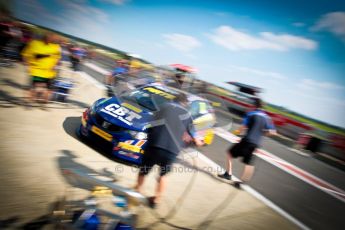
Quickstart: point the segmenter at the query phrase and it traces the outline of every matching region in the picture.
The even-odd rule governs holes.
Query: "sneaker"
[[[235,181],[234,184],[233,184],[235,188],[240,189],[242,188],[243,182],[239,181]]]
[[[148,205],[151,209],[155,209],[157,205],[158,204],[154,201],[154,197],[149,197],[148,200]]]
[[[223,174],[218,174],[218,177],[223,178],[221,179],[231,180],[231,175],[230,175],[226,172]]]

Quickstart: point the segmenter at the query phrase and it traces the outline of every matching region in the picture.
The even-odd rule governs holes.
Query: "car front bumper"
[[[112,148],[112,154],[117,157],[126,161],[129,161],[136,164],[140,164],[142,157],[144,153],[144,148],[146,144],[146,140],[130,139],[128,138],[128,134],[123,132],[123,133],[120,132],[115,134],[108,132],[101,127],[100,127],[90,118],[86,119],[84,113],[81,119],[81,124],[78,130],[78,136],[85,137],[92,142],[96,142],[102,145],[108,146]]]

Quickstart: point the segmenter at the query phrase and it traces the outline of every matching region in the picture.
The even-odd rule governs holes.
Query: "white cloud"
[[[101,0],[101,2],[104,2],[116,5],[123,5],[131,0]]]
[[[306,89],[324,90],[344,90],[345,88],[344,86],[340,85],[330,82],[326,82],[318,81],[310,79],[302,79],[300,83],[298,83],[298,87]]]
[[[314,31],[328,31],[339,37],[345,41],[345,12],[331,12],[333,13],[329,13],[322,16],[311,29]]]
[[[201,42],[200,42],[195,38],[191,36],[187,35],[174,33],[175,34],[164,34],[163,37],[165,38],[165,42],[176,49],[183,52],[189,52],[192,50],[201,46]]]
[[[263,32],[259,34],[267,41],[275,43],[279,45],[280,45],[286,49],[293,48],[297,48],[309,50],[313,50],[313,49],[317,48],[317,44],[315,41],[298,36],[296,36],[288,34],[284,34],[276,35],[270,32]]]
[[[317,48],[317,43],[313,40],[298,36],[287,34],[274,34],[270,32],[262,32],[257,36],[253,36],[247,33],[238,30],[230,26],[221,26],[216,29],[214,33],[209,36],[213,42],[226,48],[233,51],[244,50],[253,50],[266,49],[280,51],[285,51],[294,48],[304,49],[309,50],[313,50]]]
[[[282,74],[275,72],[267,71],[251,68],[239,66],[230,66],[230,68],[241,72],[255,75],[265,77],[273,78],[279,80],[285,79],[286,77]]]

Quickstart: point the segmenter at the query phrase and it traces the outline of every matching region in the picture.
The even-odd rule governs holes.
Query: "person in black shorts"
[[[151,122],[151,126],[148,130],[148,135],[147,146],[144,153],[140,170],[135,188],[138,192],[141,192],[145,177],[150,171],[154,165],[158,165],[160,170],[160,174],[155,194],[155,196],[149,199],[150,205],[152,208],[160,202],[161,195],[165,189],[166,183],[166,179],[165,175],[171,171],[172,164],[175,162],[177,156],[185,145],[186,134],[199,146],[204,144],[203,142],[195,138],[194,139],[195,133],[193,123],[190,113],[186,110],[187,102],[188,102],[185,94],[181,94],[175,97],[175,102],[169,102],[159,108],[155,115],[155,119]]]
[[[239,188],[243,182],[248,182],[251,178],[254,172],[254,167],[253,163],[254,157],[253,153],[260,144],[263,134],[274,135],[276,134],[275,128],[270,118],[262,109],[262,101],[258,98],[254,98],[254,104],[255,108],[252,112],[247,113],[239,130],[239,133],[243,133],[246,129],[246,133],[239,143],[236,144],[229,148],[227,156],[227,171],[223,174],[218,175],[219,177],[224,179],[231,180],[232,172],[232,158],[242,157],[242,160],[245,165],[241,180],[234,183],[235,187]]]
[[[31,76],[31,86],[34,87],[39,87],[44,84],[45,87],[49,89],[51,89],[53,79],[52,81],[52,79],[44,78],[36,76]]]

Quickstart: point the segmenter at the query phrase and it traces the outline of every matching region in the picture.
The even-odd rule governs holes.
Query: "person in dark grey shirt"
[[[140,168],[136,188],[140,192],[146,176],[155,164],[160,167],[160,176],[159,178],[155,196],[149,200],[151,208],[153,207],[158,203],[165,188],[166,181],[165,176],[170,170],[178,154],[186,144],[185,140],[188,139],[193,140],[198,145],[204,145],[201,141],[195,138],[195,133],[192,119],[190,114],[185,108],[188,102],[185,94],[176,95],[175,101],[167,103],[159,107],[159,110],[156,112],[154,120],[150,123],[150,127],[148,130],[148,135],[147,144]]]
[[[231,180],[232,170],[232,158],[241,157],[243,158],[243,162],[245,165],[243,173],[241,178],[242,182],[234,182],[235,187],[240,188],[241,183],[248,182],[251,178],[254,172],[253,159],[253,153],[258,146],[260,146],[261,142],[262,136],[266,134],[271,135],[275,135],[276,133],[275,128],[269,116],[265,112],[261,110],[262,106],[262,101],[258,98],[254,99],[255,110],[247,113],[244,119],[241,127],[238,133],[242,133],[246,129],[246,133],[240,142],[234,145],[229,149],[227,154],[228,158],[227,171],[223,174],[217,175],[224,179]]]

